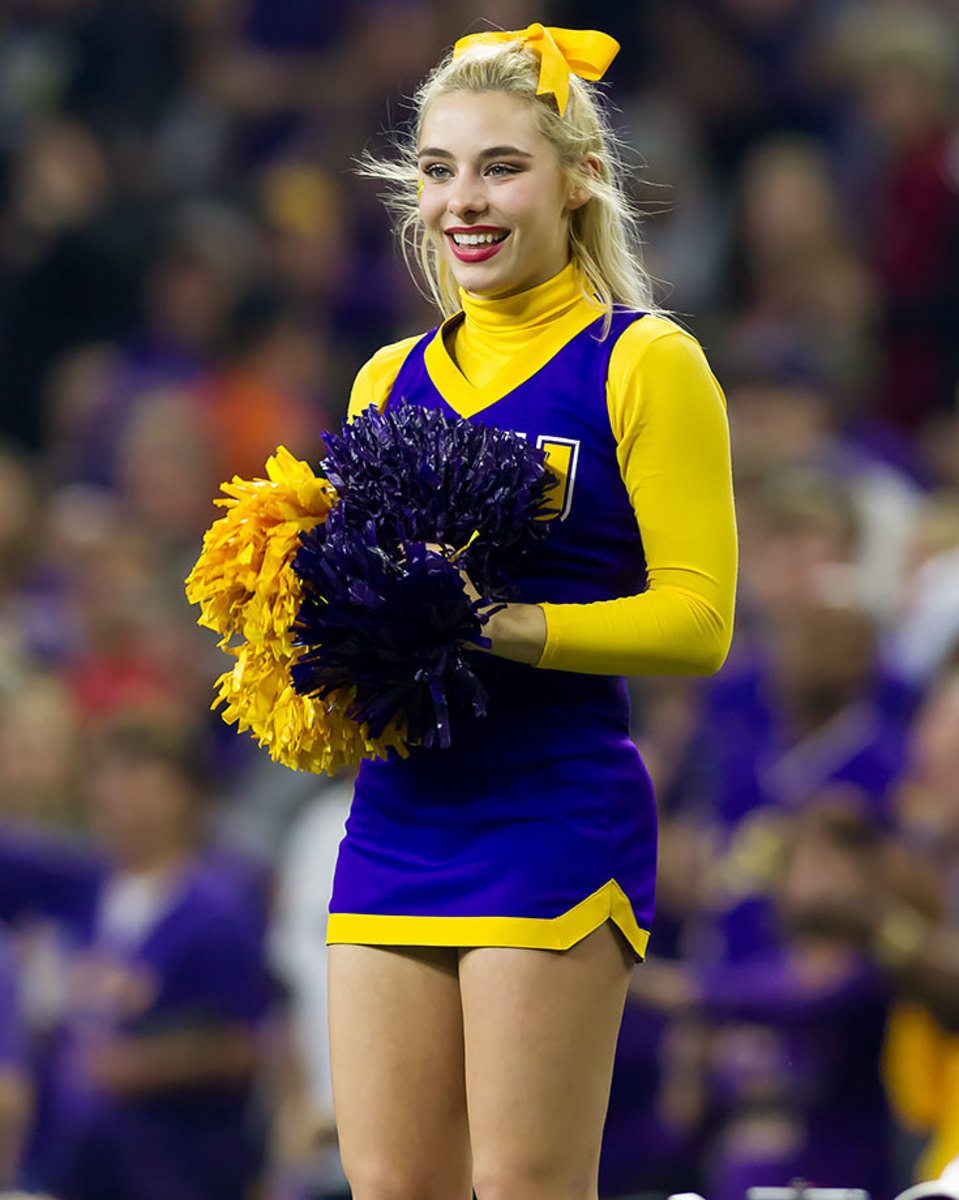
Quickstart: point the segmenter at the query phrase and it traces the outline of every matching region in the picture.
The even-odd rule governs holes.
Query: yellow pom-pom
[[[236,723],[240,732],[249,731],[276,761],[296,770],[333,773],[345,765],[355,766],[365,759],[383,758],[391,746],[405,756],[407,751],[401,728],[391,725],[380,739],[369,739],[368,729],[345,717],[353,698],[350,692],[337,693],[322,701],[302,696],[294,691],[289,681],[288,662],[277,658],[273,646],[255,646],[247,644],[238,651],[236,665],[217,680],[218,693],[213,706],[225,705],[222,717],[229,724]]]
[[[369,758],[384,757],[391,746],[407,754],[402,728],[390,726],[379,739],[370,740],[367,728],[344,716],[354,698],[350,692],[337,693],[321,701],[298,695],[290,685],[289,668],[295,656],[291,630],[301,599],[301,585],[291,566],[303,534],[325,520],[338,497],[331,485],[281,446],[266,465],[267,478],[248,481],[236,477],[221,487],[228,497],[215,502],[228,510],[206,533],[201,553],[186,582],[187,599],[201,607],[198,623],[221,634],[221,647],[237,660],[233,668],[217,679],[214,707],[224,705],[223,720],[253,734],[273,759],[294,769],[330,773]]]
[[[316,477],[309,465],[294,458],[283,446],[267,461],[267,479],[242,480],[237,477],[221,486],[228,498],[215,501],[228,511],[204,535],[203,549],[186,582],[187,598],[201,607],[199,623],[218,632],[226,643],[235,633],[254,643],[273,638],[286,639],[299,604],[299,583],[288,568],[300,544],[300,536],[325,519],[336,501],[335,491],[326,480]]]

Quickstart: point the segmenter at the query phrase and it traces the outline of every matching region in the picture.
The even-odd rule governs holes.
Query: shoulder
[[[371,377],[380,378],[390,376],[394,378],[411,350],[426,334],[419,333],[387,345],[378,350],[361,368],[359,374],[366,374]]]
[[[725,400],[722,390],[697,339],[669,317],[650,314],[634,321],[624,330],[611,351],[607,385],[607,401],[613,430],[618,439],[624,436],[627,430],[655,414],[696,417],[704,407],[725,414]]]
[[[360,369],[352,386],[347,417],[352,418],[371,404],[375,404],[379,408],[383,407],[401,367],[412,349],[424,335],[418,334],[381,347]]]
[[[619,337],[611,353],[610,366],[611,378],[614,373],[630,372],[641,365],[647,368],[658,365],[705,370],[712,374],[702,347],[696,338],[669,316],[649,314],[629,324]]]

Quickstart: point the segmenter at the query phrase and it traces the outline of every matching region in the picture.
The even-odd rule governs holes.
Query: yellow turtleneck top
[[[650,315],[630,325],[612,348],[607,383],[607,404],[621,471],[642,535],[647,565],[648,590],[634,596],[586,604],[542,604],[548,632],[538,667],[599,674],[706,674],[716,671],[726,657],[732,632],[737,556],[728,431],[723,394],[697,341],[668,318]],[[451,408],[469,418],[519,386],[600,314],[582,287],[576,264],[572,262],[550,280],[519,295],[493,299],[461,293],[465,318],[451,327],[452,347],[444,343],[443,326],[425,350],[425,364],[432,380]],[[402,364],[418,337],[384,347],[359,370],[350,398],[350,417],[372,404],[382,408]]]

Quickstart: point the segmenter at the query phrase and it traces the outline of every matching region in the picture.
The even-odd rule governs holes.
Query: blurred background
[[[352,171],[362,149],[382,150],[416,84],[455,37],[484,27],[601,27],[623,43],[608,86],[630,154],[660,301],[700,338],[728,394],[742,541],[738,629],[730,659],[716,678],[634,680],[635,734],[656,782],[662,814],[662,880],[650,962],[635,972],[616,1067],[602,1166],[602,1195],[655,1197],[694,1188],[717,1200],[802,1175],[822,1185],[865,1187],[882,1200],[959,1153],[959,13],[950,0],[155,0],[1,0],[0,32],[0,1180],[70,1200],[310,1200],[348,1195],[338,1167],[326,1055],[323,940],[328,887],[351,784],[289,773],[208,711],[222,658],[182,595],[221,479],[258,474],[278,443],[316,462],[323,430],[339,427],[355,370],[381,344],[430,328],[437,319],[405,274],[373,185]]]

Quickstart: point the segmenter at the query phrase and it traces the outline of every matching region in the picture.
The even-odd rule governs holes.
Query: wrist
[[[504,606],[491,615],[483,631],[491,642],[490,650],[494,655],[534,666],[542,656],[546,641],[546,625],[545,614],[539,605],[512,603]]]

